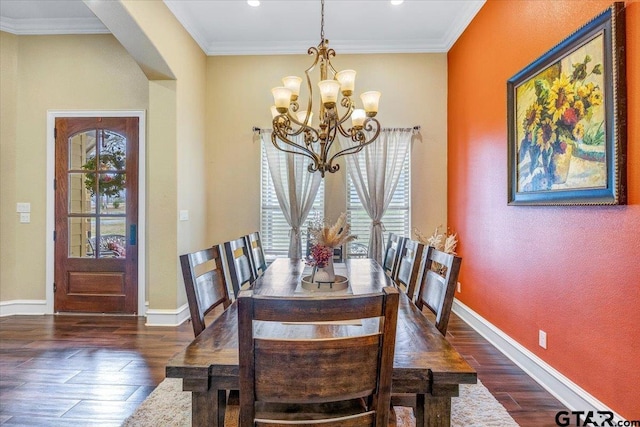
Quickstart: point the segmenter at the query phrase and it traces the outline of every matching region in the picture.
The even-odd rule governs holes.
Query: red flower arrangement
[[[333,256],[333,249],[329,247],[320,244],[316,244],[311,247],[309,256],[305,259],[305,263],[310,266],[322,268],[326,266],[329,261]]]

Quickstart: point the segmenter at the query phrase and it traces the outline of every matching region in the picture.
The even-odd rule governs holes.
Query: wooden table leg
[[[200,392],[192,391],[192,427],[202,427],[214,425],[214,420],[217,420],[217,409],[218,404],[217,397],[217,393],[208,391],[206,392]]]
[[[417,394],[416,415],[417,425],[421,425],[425,427],[450,427],[451,423],[451,398],[459,395],[459,384],[433,384],[432,389],[430,394]],[[420,412],[420,408],[422,408],[422,415],[424,419],[422,424],[418,424]]]
[[[416,394],[416,402],[414,408],[414,413],[416,420],[416,427],[426,426],[425,421],[425,394]]]
[[[212,390],[204,392],[192,391],[192,427],[210,427],[212,426],[224,427],[224,421],[226,409],[226,390]]]
[[[218,393],[218,408],[217,410],[218,414],[218,418],[217,427],[224,427],[227,399],[227,390],[218,390],[217,395]]]
[[[451,397],[437,397],[426,395],[418,395],[418,402],[419,404],[420,396],[424,398],[423,414],[424,420],[423,427],[450,427],[451,421]],[[417,404],[418,408],[423,405]]]

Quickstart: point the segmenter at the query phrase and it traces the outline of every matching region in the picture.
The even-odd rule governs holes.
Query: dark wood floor
[[[45,316],[13,316],[0,318],[0,424],[31,426],[119,426],[164,378],[165,362],[192,340],[193,332],[189,322],[177,327],[145,327],[144,319],[132,317],[49,315]],[[453,314],[449,324],[448,338],[478,372],[478,377],[521,426],[556,426],[554,418],[557,411],[565,409],[560,403],[473,330]]]

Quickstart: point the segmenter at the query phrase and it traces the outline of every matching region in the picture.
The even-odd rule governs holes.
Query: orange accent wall
[[[587,0],[519,1],[488,0],[448,54],[448,226],[460,235],[459,252],[463,258],[461,276],[462,292],[455,295],[458,299],[626,419],[640,420],[640,236],[640,0],[626,1],[627,51],[628,143],[627,158],[628,205],[579,207],[507,206],[507,80],[608,7],[612,2]],[[538,329],[546,330],[548,345],[546,350],[538,346]]]

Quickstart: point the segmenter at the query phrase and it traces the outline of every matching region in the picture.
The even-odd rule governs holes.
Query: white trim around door
[[[145,221],[146,215],[146,189],[145,185],[146,167],[146,114],[144,110],[48,110],[47,114],[46,193],[46,268],[45,276],[46,286],[46,314],[53,314],[54,310],[54,242],[53,238],[55,227],[55,195],[53,185],[55,174],[55,140],[54,131],[56,118],[61,117],[137,117],[139,121],[139,189],[138,194],[139,198],[138,227],[138,315],[143,317],[146,313],[146,272],[145,268],[146,250],[146,225]]]

